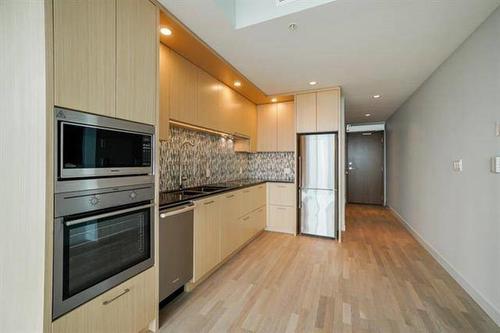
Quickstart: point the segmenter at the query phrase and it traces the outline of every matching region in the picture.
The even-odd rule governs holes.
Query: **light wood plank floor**
[[[387,209],[370,206],[353,205],[347,208],[347,231],[341,244],[334,241],[319,238],[287,235],[275,233],[265,233],[251,243],[213,275],[192,292],[181,296],[160,311],[161,332],[384,332],[500,332],[495,324],[464,291],[412,237]]]

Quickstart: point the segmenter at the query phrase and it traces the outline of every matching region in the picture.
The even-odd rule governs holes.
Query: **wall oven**
[[[56,177],[59,181],[64,180],[131,175],[153,175],[153,148],[154,126],[91,114],[55,107],[55,127],[57,135],[55,150],[57,154],[57,172]]]
[[[131,185],[55,194],[54,250],[53,273],[53,320],[150,267],[154,265],[154,184],[150,184]]]

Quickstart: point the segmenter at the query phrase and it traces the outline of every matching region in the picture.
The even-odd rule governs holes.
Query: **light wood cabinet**
[[[76,333],[101,332],[112,333],[136,333],[147,328],[150,322],[154,320],[156,316],[155,279],[155,271],[153,267],[139,274],[107,292],[97,297],[56,320],[52,324],[52,333],[65,333],[69,332]]]
[[[159,110],[159,140],[168,140],[169,136],[170,100],[170,75],[171,71],[170,54],[170,49],[164,45],[160,43],[159,60],[159,76],[160,74],[159,83]]]
[[[217,129],[220,123],[219,118],[219,109],[221,84],[218,81],[207,73],[200,69],[198,69],[197,94],[197,125],[208,128]]]
[[[257,151],[262,152],[272,152],[277,151],[277,121],[278,121],[276,109],[276,104],[265,104],[257,106]]]
[[[278,206],[269,206],[269,217],[266,230],[285,233],[296,234],[296,210],[294,207]]]
[[[53,5],[54,23],[54,93],[55,105],[106,116],[115,116],[115,95],[116,73],[115,50],[116,39],[115,28],[116,21],[115,0],[75,0],[71,1],[63,0],[55,0]]]
[[[208,198],[198,202],[194,212],[194,272],[193,279],[195,283],[216,266],[221,260],[221,236],[220,230],[221,226],[221,217],[220,204],[222,196]]]
[[[316,126],[318,132],[331,132],[339,130],[339,121],[340,99],[340,90],[329,90],[327,91],[322,91],[317,93],[317,115]]]
[[[285,103],[279,103],[259,105],[257,113],[257,151],[264,152],[293,151],[295,150],[295,119],[294,102],[287,102]]]
[[[297,133],[307,133],[328,132],[339,131],[340,101],[340,89],[335,89],[327,90],[304,94],[299,94],[295,96],[296,102],[296,123]]]
[[[295,131],[295,121],[294,102],[287,102],[285,103],[277,103],[277,151],[295,151],[295,142],[296,138]]]
[[[242,209],[241,191],[233,191],[223,196],[221,207],[224,211],[221,217],[221,258],[224,259],[234,252],[240,246],[240,240],[239,235],[240,231],[239,216]]]
[[[120,0],[116,2],[117,14],[116,64],[117,68],[116,101],[116,117],[144,123],[155,124],[156,120],[157,70],[158,48],[157,24],[158,18],[158,8],[148,0]]]
[[[316,93],[308,93],[306,94],[300,94],[295,96],[296,114],[296,121],[297,133],[311,133],[316,132]]]
[[[296,206],[296,194],[295,185],[291,183],[268,183],[269,191],[269,204],[271,205]]]
[[[230,88],[225,85],[221,85],[220,96],[220,111],[219,115],[220,119],[219,129],[224,132],[231,133],[235,132],[236,125],[235,125],[238,120],[237,109],[237,104],[236,97],[237,93]]]
[[[197,83],[198,71],[197,67],[175,52],[171,50],[171,66],[170,101],[170,118],[182,122],[190,124],[197,124]]]

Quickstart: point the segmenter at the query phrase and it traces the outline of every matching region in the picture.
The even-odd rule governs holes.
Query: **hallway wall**
[[[495,123],[500,121],[500,7],[468,38],[398,110],[387,122],[388,166],[388,205],[400,216],[440,262],[500,326],[500,174],[490,173],[490,157],[500,155],[500,137],[495,136]],[[464,168],[462,173],[452,171],[452,160],[463,159]]]

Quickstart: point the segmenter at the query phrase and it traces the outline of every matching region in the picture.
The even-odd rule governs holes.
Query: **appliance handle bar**
[[[176,207],[175,209],[165,211],[161,213],[160,214],[160,218],[162,219],[179,214],[191,211],[195,209],[195,205],[192,201],[188,204],[180,207],[181,208]]]
[[[298,185],[300,189],[302,186],[302,158],[299,154],[298,159]]]
[[[79,219],[68,221],[64,223],[67,227],[76,225],[84,223],[90,221],[103,218],[111,217],[117,215],[128,213],[140,210],[147,208],[150,208],[154,206],[154,204],[148,204],[140,206],[139,206],[112,212],[87,217]]]

